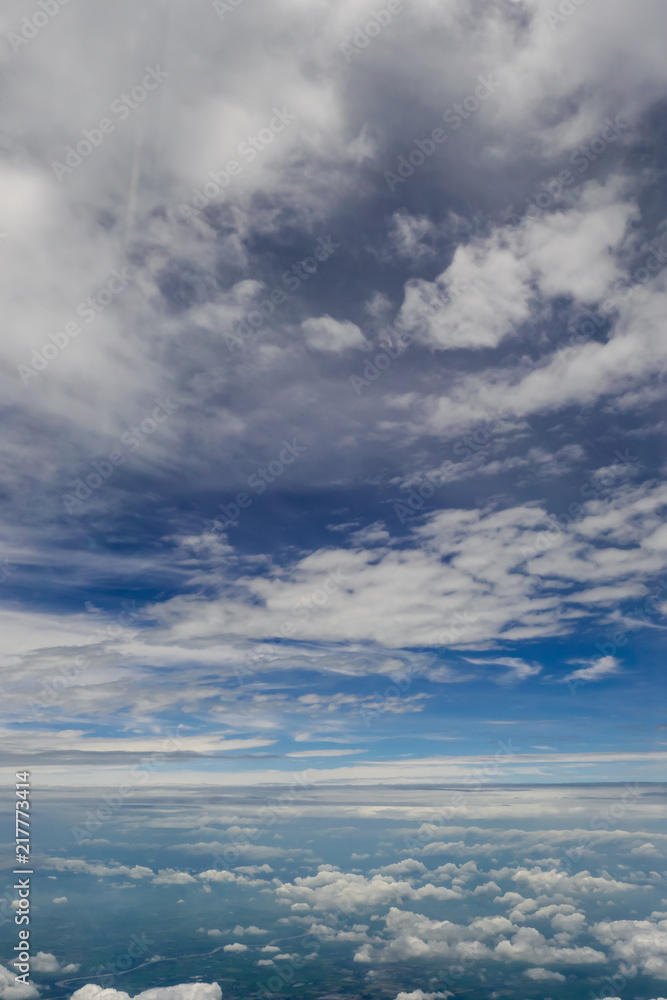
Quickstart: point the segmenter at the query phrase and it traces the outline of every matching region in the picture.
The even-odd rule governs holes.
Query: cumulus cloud
[[[371,879],[358,874],[322,870],[316,876],[298,877],[292,882],[278,886],[275,891],[278,899],[288,901],[295,905],[306,904],[315,909],[329,911],[341,910],[345,912],[372,909],[383,903],[389,904],[403,899],[416,900],[430,897],[442,900],[462,898],[462,891],[426,884],[416,889],[407,881],[398,881],[387,875],[374,875]]]
[[[156,876],[152,879],[152,883],[158,885],[182,885],[196,882],[196,879],[188,873],[175,870],[176,869],[161,869]]]
[[[5,967],[0,964],[0,996],[1,1000],[36,1000],[39,996],[39,992],[36,986],[32,982],[24,983],[15,983],[15,977],[16,973]]]
[[[204,983],[188,983],[174,986],[152,988],[141,992],[132,998],[125,992],[110,988],[104,988],[96,984],[86,984],[72,994],[72,1000],[128,1000],[221,1000],[222,994],[220,987],[217,983],[208,984]]]
[[[31,958],[31,969],[37,972],[49,973],[58,971],[60,966],[57,960],[53,954],[40,951]]]
[[[450,997],[455,995],[449,991],[427,992],[419,989],[408,992],[399,992],[394,1000],[445,1000]]]
[[[633,204],[619,200],[620,185],[614,180],[604,188],[592,181],[580,192],[575,206],[526,225],[495,230],[492,235],[457,248],[450,266],[432,283],[419,278],[408,282],[399,321],[403,328],[417,334],[430,345],[440,349],[493,347],[531,317],[536,288],[545,296],[569,295],[586,303],[601,299],[621,272],[609,249],[619,247],[629,224],[638,214]]]
[[[312,318],[303,322],[302,327],[307,342],[310,347],[320,351],[335,353],[339,353],[348,349],[362,349],[370,346],[359,327],[355,324],[348,321],[338,321],[327,315],[317,318]]]
[[[400,875],[421,874],[427,871],[426,867],[423,862],[417,860],[412,858],[407,858],[401,861],[370,870],[372,874],[391,875]]]
[[[636,891],[636,885],[605,876],[594,876],[587,870],[580,871],[570,876],[564,871],[548,870],[535,867],[531,869],[519,868],[512,874],[512,878],[522,889],[537,892],[587,894],[607,893],[612,894],[621,892]]]
[[[610,953],[614,958],[624,962],[631,968],[638,969],[644,974],[659,979],[667,979],[667,920],[618,920],[600,922],[593,926],[592,931],[596,938],[603,944],[610,947]]]
[[[554,964],[591,965],[603,963],[606,959],[605,954],[590,947],[564,948],[546,939],[536,928],[518,927],[505,917],[484,917],[475,919],[467,925],[435,920],[391,907],[385,921],[387,936],[384,941],[364,945],[356,952],[355,961],[364,963],[379,962],[407,961],[417,958],[441,959],[460,962],[467,960],[540,963],[541,966]]]
[[[566,978],[564,975],[555,971],[537,967],[537,968],[527,969],[523,974],[534,981],[541,982],[553,981],[554,982],[565,982]]]

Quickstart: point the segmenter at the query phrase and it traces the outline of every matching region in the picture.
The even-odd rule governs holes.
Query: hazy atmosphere
[[[2,627],[0,1000],[261,1000],[293,996],[309,1000],[660,1000],[667,990],[665,630],[667,626],[667,332],[667,21],[661,0],[7,0],[0,12],[0,287],[3,301],[0,615]]]

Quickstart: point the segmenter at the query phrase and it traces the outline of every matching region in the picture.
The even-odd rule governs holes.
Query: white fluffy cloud
[[[566,981],[566,977],[562,974],[552,970],[547,970],[543,968],[533,968],[525,971],[524,975],[534,981],[541,982],[553,981],[554,982],[562,982]]]
[[[204,983],[190,983],[167,987],[159,987],[146,990],[135,995],[132,1000],[221,1000],[222,992],[217,983],[208,984]],[[72,1000],[131,1000],[126,992],[110,988],[106,989],[96,984],[86,984],[72,994]]]
[[[620,671],[621,667],[620,661],[616,657],[610,656],[606,656],[597,660],[589,666],[575,670],[562,679],[563,684],[569,681],[581,680],[587,682],[600,680],[616,674]]]
[[[654,921],[644,920],[602,921],[591,928],[597,939],[603,944],[610,947],[610,953],[616,959],[625,963],[631,968],[658,979],[667,979],[667,920]]]
[[[426,992],[420,989],[409,992],[399,992],[394,1000],[445,1000],[449,997],[454,996],[454,994],[448,991],[432,992]]]
[[[607,893],[612,894],[637,890],[637,886],[631,883],[617,880],[610,877],[596,876],[591,875],[589,871],[583,870],[570,875],[562,871],[548,870],[535,867],[531,869],[519,868],[511,877],[522,889],[540,893],[545,892],[552,893],[557,892],[567,894],[587,894]]]
[[[15,983],[15,977],[16,973],[5,967],[0,964],[0,1000],[36,1000],[39,996],[39,991],[33,983]]]
[[[301,906],[305,904],[315,910],[350,912],[371,909],[383,904],[389,904],[402,900],[416,900],[428,897],[444,900],[461,898],[461,891],[427,884],[415,889],[409,882],[396,880],[390,876],[374,875],[371,879],[358,874],[324,870],[313,876],[295,878],[294,883],[286,883],[276,888],[276,898]]]
[[[361,946],[354,959],[363,963],[378,962],[407,961],[417,958],[437,958],[454,961],[486,961],[538,963],[542,966],[555,964],[592,965],[603,963],[607,958],[603,953],[589,947],[575,948],[561,947],[545,938],[536,928],[518,927],[505,917],[489,917],[477,918],[467,925],[444,921],[433,920],[419,914],[407,913],[392,906],[386,918],[387,939]]]
[[[582,189],[572,207],[520,226],[496,229],[490,236],[458,247],[448,268],[432,282],[414,278],[406,285],[405,298],[399,317],[399,325],[433,347],[442,349],[494,347],[532,315],[538,291],[548,298],[567,295],[583,303],[602,300],[621,272],[612,250],[618,250],[629,224],[637,215],[635,205],[621,198],[621,187],[616,180],[603,187],[593,181]]]
[[[172,869],[160,869],[156,877],[152,879],[152,883],[158,885],[182,885],[196,882],[196,879],[188,873],[179,871]]]
[[[321,317],[309,319],[303,322],[302,327],[307,342],[310,347],[320,351],[338,353],[350,349],[362,349],[370,346],[359,327],[352,322],[336,320],[330,316],[326,315]]]
[[[58,972],[68,974],[77,972],[81,965],[77,963],[68,963],[62,966],[53,954],[39,951],[31,959],[31,970],[36,972],[45,973],[54,973]]]
[[[426,866],[421,862],[413,858],[405,858],[407,859],[370,870],[371,874],[389,875],[393,876],[398,875],[410,875],[421,874],[427,871]]]
[[[589,586],[619,587],[632,578],[634,584],[667,567],[667,552],[648,551],[644,543],[656,529],[656,513],[667,504],[667,488],[656,484],[637,489],[620,489],[608,497],[584,502],[562,530],[534,503],[498,511],[448,510],[428,516],[399,550],[392,546],[319,549],[280,571],[245,578],[236,584],[236,593],[227,585],[224,598],[202,601],[179,596],[151,609],[158,621],[156,642],[218,639],[229,629],[256,638],[285,634],[300,639],[338,640],[342,633],[351,641],[375,641],[394,647],[412,645],[479,646],[494,640],[520,640],[567,633],[582,614],[582,604]],[[512,657],[509,664],[515,678],[536,674],[538,668]],[[608,522],[604,535],[593,524],[603,518]]]
[[[60,966],[56,958],[53,954],[39,951],[31,959],[31,969],[36,972],[49,973],[58,971]]]

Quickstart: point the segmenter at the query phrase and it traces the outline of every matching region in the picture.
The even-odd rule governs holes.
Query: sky
[[[32,22],[18,2],[3,11],[5,102],[0,213],[4,306],[2,578],[4,749],[41,761],[43,779],[80,781],[171,737],[174,771],[289,772],[307,754],[333,777],[449,776],[512,737],[527,780],[659,776],[665,756],[662,656],[667,600],[664,451],[666,230],[663,211],[665,72],[662,5],[587,1],[567,16],[543,2],[410,2],[376,15],[361,3],[184,4],[62,5]]]
[[[657,0],[377,0],[132,0],[8,2],[0,12],[3,121],[0,133],[0,287],[3,299],[0,572],[2,779],[26,767],[43,795],[92,795],[138,783],[175,800],[187,789],[267,790],[306,772],[316,787],[376,798],[402,786],[597,787],[662,782],[667,756],[664,669],[667,587],[665,452],[667,245],[665,198],[667,78],[664,5]],[[208,995],[146,1000],[218,1000]]]

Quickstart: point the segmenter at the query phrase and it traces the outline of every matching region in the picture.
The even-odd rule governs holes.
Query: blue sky
[[[0,160],[0,248],[5,309],[2,549],[3,741],[9,769],[34,763],[45,786],[113,784],[124,769],[169,744],[159,781],[263,781],[308,765],[342,783],[461,780],[509,741],[516,750],[504,781],[659,780],[665,761],[664,639],[667,604],[667,546],[664,430],[666,278],[663,10],[656,0],[634,6],[591,0],[565,15],[544,0],[438,4],[416,0],[378,20],[357,0],[309,7],[298,0],[193,9],[157,2],[100,4],[92,14],[64,6],[40,30],[22,29],[23,5],[11,2],[3,13],[8,122]]]

